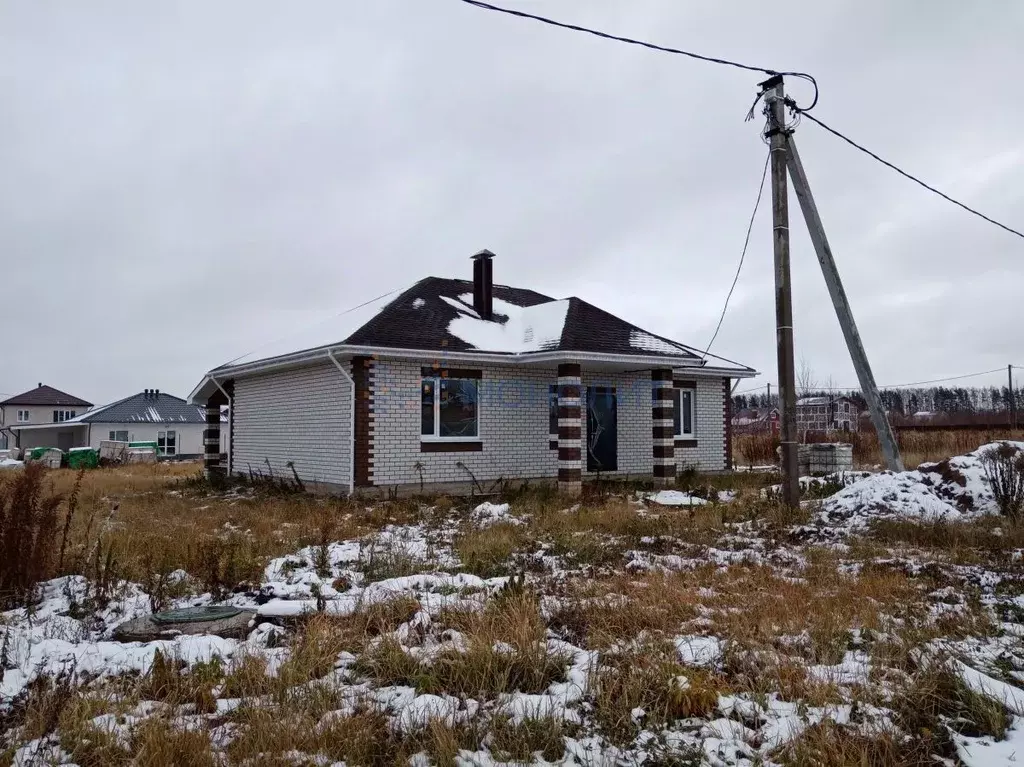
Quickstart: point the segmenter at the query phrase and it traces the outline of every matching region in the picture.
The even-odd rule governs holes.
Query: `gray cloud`
[[[755,124],[743,122],[758,76],[610,43],[476,10],[453,0],[283,4],[269,2],[49,4],[15,0],[5,4],[0,32],[0,250],[3,254],[4,334],[0,390],[20,391],[42,380],[100,403],[152,386],[184,395],[206,369],[364,300],[427,275],[469,275],[468,255],[483,246],[497,251],[496,280],[559,295],[578,294],[649,329],[699,347],[707,342],[732,277],[766,151]],[[947,0],[920,7],[883,2],[783,3],[780,14],[753,2],[696,6],[665,0],[564,0],[541,11],[626,34],[774,67],[812,71],[823,85],[818,116],[907,168],[1019,228],[1024,191],[1024,148],[1011,78],[1024,69],[1024,7],[1008,1],[969,6]],[[805,121],[796,135],[878,378],[883,383],[933,378],[1019,362],[1021,242],[917,189]],[[775,375],[774,322],[769,211],[765,203],[755,227],[748,260],[715,351]],[[824,376],[851,383],[853,376],[817,265],[794,204],[794,295],[797,350]],[[794,81],[797,99],[810,95]]]

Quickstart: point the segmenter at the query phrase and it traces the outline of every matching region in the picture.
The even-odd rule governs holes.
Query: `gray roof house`
[[[37,447],[57,447],[65,451],[77,447],[99,448],[100,441],[155,442],[158,446],[158,454],[165,457],[200,457],[204,454],[203,433],[205,426],[205,412],[185,400],[154,389],[147,389],[142,392],[94,409],[57,423],[12,427],[19,448],[26,449]]]
[[[678,466],[720,471],[730,467],[730,381],[757,375],[754,370],[648,331],[576,297],[555,299],[532,290],[493,284],[493,254],[485,250],[473,256],[473,281],[427,276],[380,307],[371,307],[356,327],[318,327],[318,335],[262,350],[208,371],[189,398],[207,409],[207,470],[243,474],[258,470],[290,475],[293,470],[309,485],[345,492],[380,489],[457,491],[492,486],[498,481],[556,480],[563,491],[577,493],[584,478],[652,475],[661,483],[673,482]],[[226,467],[218,459],[220,408],[229,404],[230,446]]]

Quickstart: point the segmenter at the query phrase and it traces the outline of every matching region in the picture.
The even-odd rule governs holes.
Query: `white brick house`
[[[207,469],[242,474],[298,475],[305,483],[346,492],[376,488],[464,490],[489,487],[500,481],[557,480],[561,489],[576,493],[585,477],[655,477],[667,484],[684,466],[716,471],[730,468],[729,416],[731,380],[756,375],[752,369],[715,357],[702,358],[694,349],[651,334],[575,297],[558,301],[528,290],[492,285],[491,254],[485,251],[474,257],[474,281],[428,278],[406,290],[345,339],[288,353],[238,361],[210,371],[193,392],[191,402],[207,407]],[[221,466],[213,449],[220,441],[219,408],[230,404],[228,466]]]
[[[847,397],[816,396],[799,398],[796,404],[796,418],[798,431],[802,434],[808,432],[857,431],[859,426],[859,410],[855,402]]]

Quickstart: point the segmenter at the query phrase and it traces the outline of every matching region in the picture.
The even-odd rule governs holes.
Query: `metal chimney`
[[[472,256],[473,263],[473,281],[474,285],[473,298],[473,305],[481,319],[488,320],[492,319],[493,311],[493,287],[492,260],[495,254],[485,249]]]

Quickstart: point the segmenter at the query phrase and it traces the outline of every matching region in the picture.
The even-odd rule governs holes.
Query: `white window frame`
[[[679,425],[678,430],[674,429],[674,437],[682,439],[692,439],[696,438],[696,410],[695,406],[696,396],[696,388],[688,386],[675,386],[673,389],[673,409],[679,411],[681,408],[683,400],[682,392],[687,392],[690,394],[689,401],[691,432],[684,431],[684,425],[685,421],[682,411],[678,413],[678,421]]]
[[[480,411],[481,407],[480,396],[480,378],[434,376],[421,376],[420,399],[420,442],[480,442]],[[476,407],[475,418],[476,434],[472,436],[440,436],[440,386],[442,380],[453,381],[472,381],[476,387]],[[426,381],[433,381],[433,434],[422,434],[422,384]]]
[[[23,410],[19,409],[17,412],[17,423],[27,423],[31,421],[31,414],[30,410]]]
[[[116,441],[131,442],[131,436],[128,430],[109,430],[109,437],[110,441]],[[118,434],[125,434],[125,439],[121,440],[117,438]]]
[[[53,423],[62,423],[75,417],[76,417],[76,411],[70,410],[54,410],[55,419]]]
[[[176,456],[178,453],[177,449],[178,445],[178,430],[167,430],[165,431],[158,431],[158,448],[157,446],[158,455],[169,456]],[[173,452],[167,452],[167,442],[169,438],[169,435],[174,435],[174,445]],[[164,443],[164,445],[161,449],[160,445],[161,439]]]

